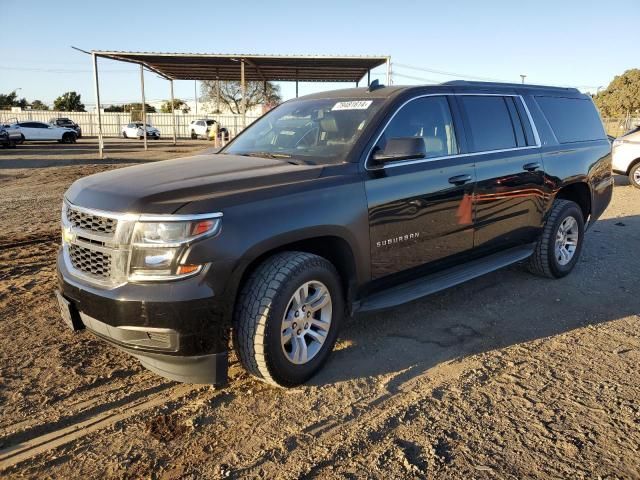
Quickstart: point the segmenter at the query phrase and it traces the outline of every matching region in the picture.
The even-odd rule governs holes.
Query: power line
[[[502,82],[508,82],[503,79],[498,79],[490,77],[486,77],[459,73],[420,67],[404,64],[393,63],[393,66],[403,68],[441,75],[463,78],[485,81]]]

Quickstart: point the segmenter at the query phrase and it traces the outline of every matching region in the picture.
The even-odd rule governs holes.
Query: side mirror
[[[399,138],[392,138],[388,140],[384,149],[376,151],[372,156],[372,160],[377,163],[383,163],[402,160],[426,158],[426,150],[424,141],[422,137],[401,137]]]

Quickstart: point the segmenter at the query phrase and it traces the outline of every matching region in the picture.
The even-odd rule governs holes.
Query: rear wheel
[[[242,364],[251,374],[268,383],[281,386],[292,387],[305,382],[320,370],[332,351],[344,313],[344,301],[339,278],[334,266],[324,258],[304,252],[284,252],[269,258],[254,271],[241,290],[234,313],[234,343]]]
[[[69,132],[65,133],[64,133],[62,137],[62,143],[65,143],[70,144],[75,142],[75,134],[73,134]]]
[[[584,220],[582,210],[575,202],[561,199],[554,202],[551,211],[543,229],[543,232],[529,261],[529,268],[533,273],[550,278],[562,278],[570,273],[579,259],[581,253],[584,236]]]
[[[631,185],[635,187],[640,189],[640,162],[631,168],[629,175],[629,178]]]

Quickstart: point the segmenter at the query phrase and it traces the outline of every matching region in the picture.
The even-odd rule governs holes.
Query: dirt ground
[[[581,260],[570,277],[554,281],[534,277],[517,265],[387,312],[359,316],[346,323],[335,353],[323,371],[307,386],[291,390],[274,389],[250,378],[233,359],[230,383],[224,388],[184,385],[162,379],[142,369],[134,359],[86,333],[73,334],[62,325],[53,296],[61,194],[79,176],[138,162],[195,153],[209,146],[204,142],[160,143],[145,153],[136,143],[110,142],[105,162],[95,161],[95,148],[86,140],[74,146],[36,145],[0,153],[0,478],[288,478],[640,478],[640,254],[640,192],[618,177],[613,201],[603,217],[589,232]]]

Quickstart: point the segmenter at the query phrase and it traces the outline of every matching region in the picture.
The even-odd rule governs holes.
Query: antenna
[[[368,88],[368,91],[371,92],[380,88],[384,88],[384,85],[380,84],[378,79],[374,79],[370,84]]]

